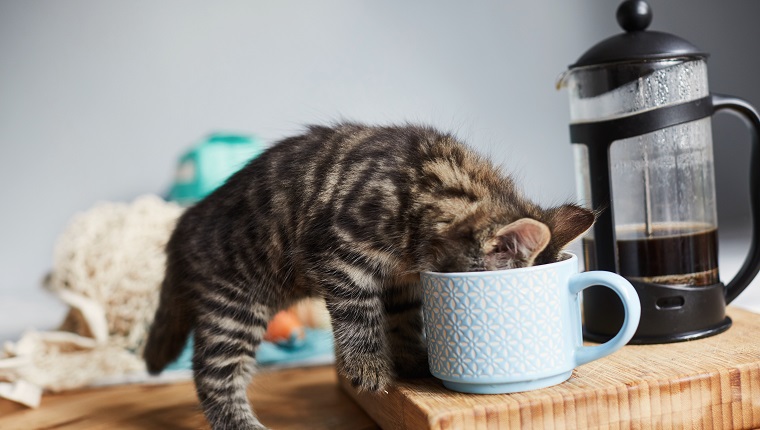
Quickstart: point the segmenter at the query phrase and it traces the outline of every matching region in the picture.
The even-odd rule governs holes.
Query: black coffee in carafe
[[[717,239],[717,229],[706,226],[690,225],[683,226],[663,225],[645,233],[643,228],[618,231],[616,241],[618,256],[618,272],[630,280],[669,285],[694,286],[708,286],[719,282]],[[588,270],[594,270],[594,267],[588,267],[596,261],[594,238],[587,238],[582,241]]]

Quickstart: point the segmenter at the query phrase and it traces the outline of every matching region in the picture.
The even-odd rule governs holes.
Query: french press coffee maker
[[[598,212],[597,222],[583,241],[586,270],[605,270],[619,273],[631,282],[639,294],[642,310],[639,328],[631,343],[666,343],[700,338],[726,331],[732,324],[724,309],[751,282],[760,268],[760,139],[760,117],[748,103],[739,99],[709,93],[706,62],[707,55],[685,40],[670,34],[646,30],[652,19],[651,9],[645,1],[627,0],[617,10],[617,20],[625,32],[602,41],[588,50],[561,77],[558,85],[569,90],[571,123],[570,134],[574,149],[579,197]],[[717,218],[711,126],[711,115],[720,110],[730,110],[748,121],[752,134],[751,177],[752,243],[744,265],[726,287],[719,279],[717,252]],[[594,341],[607,341],[622,327],[624,313],[620,300],[607,288],[593,287],[583,291],[584,337]]]

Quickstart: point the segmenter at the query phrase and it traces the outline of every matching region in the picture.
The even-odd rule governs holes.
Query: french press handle
[[[750,179],[750,205],[752,217],[752,237],[749,252],[740,270],[728,284],[726,288],[726,305],[734,300],[751,282],[760,270],[760,131],[760,117],[757,112],[747,101],[737,98],[723,95],[713,94],[712,99],[713,108],[716,113],[721,110],[726,110],[736,114],[749,123],[751,134]]]

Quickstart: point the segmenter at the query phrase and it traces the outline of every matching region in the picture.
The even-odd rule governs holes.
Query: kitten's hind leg
[[[418,276],[400,279],[386,285],[383,291],[383,302],[388,322],[388,340],[396,374],[401,377],[421,377],[430,375],[426,345],[424,339],[423,322],[421,309],[422,303],[422,292]]]
[[[243,297],[242,290],[229,285],[220,285],[206,292],[198,309],[195,329],[193,366],[196,389],[204,414],[214,430],[231,429],[260,430],[267,429],[258,420],[252,410],[247,397],[247,388],[255,367],[255,351],[263,338],[267,324],[273,312],[268,306],[254,302]]]

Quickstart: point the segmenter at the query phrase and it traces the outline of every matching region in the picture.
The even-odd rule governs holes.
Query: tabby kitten
[[[521,196],[510,178],[449,135],[422,126],[375,127],[346,123],[330,127],[310,127],[305,134],[281,141],[248,164],[214,192],[182,215],[167,246],[167,265],[158,308],[144,353],[149,371],[156,374],[178,356],[191,330],[194,334],[194,380],[204,413],[214,429],[264,429],[250,408],[245,389],[254,370],[254,354],[272,315],[302,298],[320,296],[325,298],[334,330],[337,370],[360,390],[382,392],[394,376],[426,375],[428,367],[422,331],[420,271],[468,271],[520,267],[556,261],[563,246],[592,226],[594,213],[571,204],[545,210]]]

